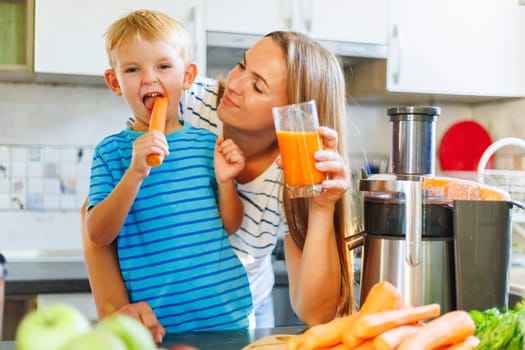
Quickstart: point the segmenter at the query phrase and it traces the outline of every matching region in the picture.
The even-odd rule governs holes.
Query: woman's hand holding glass
[[[350,181],[349,176],[349,168],[346,159],[337,152],[338,135],[336,131],[327,127],[319,127],[320,136],[323,142],[323,149],[315,153],[316,165],[317,170],[323,172],[326,176],[322,183],[323,190],[320,195],[312,197],[319,206],[333,206],[344,194],[349,188]]]
[[[327,176],[322,182],[322,190],[320,194],[312,197],[317,204],[322,207],[327,206],[331,208],[344,194],[348,190],[350,182],[349,175],[349,168],[347,162],[343,156],[339,154],[337,150],[338,136],[336,131],[327,127],[321,126],[318,131],[323,143],[323,149],[315,152],[314,156],[316,161],[315,168]],[[282,168],[282,160],[278,157],[277,165]]]

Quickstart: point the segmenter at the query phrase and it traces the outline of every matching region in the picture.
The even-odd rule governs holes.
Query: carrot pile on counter
[[[480,341],[474,336],[475,324],[468,312],[460,310],[448,312],[440,316],[440,304],[432,304],[414,307],[404,305],[399,290],[388,282],[384,281],[376,284],[372,287],[363,304],[358,312],[349,316],[337,318],[327,323],[314,326],[304,332],[289,339],[287,343],[287,350],[343,350],[347,349],[364,350],[380,350],[395,349],[399,350],[462,349],[474,349]]]

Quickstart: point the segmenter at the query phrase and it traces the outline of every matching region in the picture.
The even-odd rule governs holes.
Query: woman
[[[337,135],[344,135],[345,97],[344,79],[337,59],[328,51],[304,35],[291,32],[275,32],[267,35],[246,52],[244,58],[229,74],[215,115],[214,100],[222,91],[215,86],[197,83],[182,105],[183,117],[197,126],[214,130],[233,140],[243,152],[246,160],[244,169],[236,179],[246,212],[241,228],[230,240],[247,269],[255,308],[271,295],[273,280],[270,254],[279,235],[284,235],[285,255],[288,271],[291,304],[298,317],[309,326],[329,321],[336,316],[352,312],[354,300],[351,262],[343,238],[351,233],[348,167],[342,155],[347,154],[344,143]],[[320,129],[325,149],[316,154],[317,161],[327,175],[322,194],[310,199],[289,200],[282,190],[282,173],[275,163],[279,153],[273,122],[271,107],[313,100],[317,102],[320,124],[329,127]],[[142,320],[158,339],[164,330],[147,304],[141,303],[130,305],[112,252],[94,247],[84,236],[85,256],[94,295],[101,316],[116,310],[129,313]],[[247,250],[252,246],[248,238],[267,239],[263,253],[255,249]],[[257,200],[260,216],[252,218],[250,207]],[[285,210],[279,210],[281,204]]]

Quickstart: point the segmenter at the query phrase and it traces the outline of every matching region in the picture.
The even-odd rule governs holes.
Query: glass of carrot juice
[[[322,182],[325,178],[324,174],[318,171],[315,167],[314,153],[322,148],[322,143],[318,133],[319,125],[318,116],[315,101],[312,101],[272,108],[278,143],[280,151],[286,186],[286,190],[291,198],[309,197],[314,196],[322,192]]]

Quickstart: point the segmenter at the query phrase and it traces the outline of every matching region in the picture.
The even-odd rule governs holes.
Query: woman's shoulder
[[[216,109],[217,103],[217,98],[219,94],[220,86],[219,82],[212,78],[203,77],[199,76],[197,78],[189,89],[185,91],[184,99],[182,103],[186,102],[186,105],[189,106],[196,104],[202,104],[213,110]]]
[[[188,121],[196,126],[205,128],[217,134],[222,134],[222,124],[219,120],[217,114],[217,104],[220,91],[219,82],[214,79],[202,77],[198,77],[189,90],[186,90],[182,97],[181,96],[180,107],[181,119]]]

